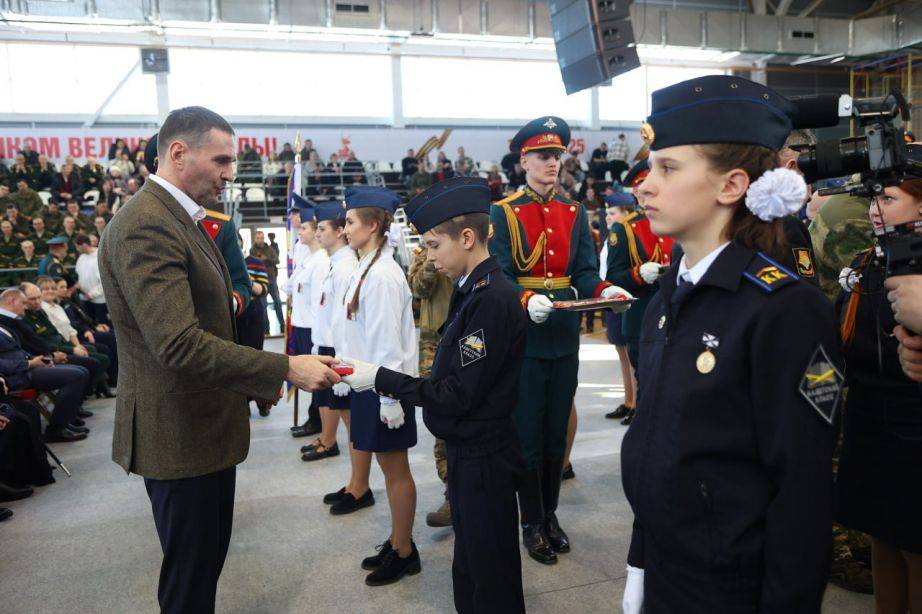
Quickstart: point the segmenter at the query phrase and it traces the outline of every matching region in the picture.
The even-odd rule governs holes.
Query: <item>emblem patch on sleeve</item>
[[[825,421],[832,425],[840,400],[844,382],[844,378],[829,358],[823,346],[819,345],[813,354],[803,376],[799,389],[800,393]]]
[[[812,257],[809,249],[805,248],[793,248],[793,254],[796,267],[796,272],[802,277],[811,278],[815,277],[815,271]]]
[[[460,350],[461,366],[465,367],[485,357],[486,355],[486,348],[483,330],[483,328],[458,341]]]
[[[617,244],[618,240],[618,236],[616,232],[610,232],[609,241],[609,245],[614,248]]]

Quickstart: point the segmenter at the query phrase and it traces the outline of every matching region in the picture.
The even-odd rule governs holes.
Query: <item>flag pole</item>
[[[286,211],[286,224],[288,253],[286,259],[287,279],[291,279],[294,269],[293,255],[295,246],[291,239],[298,236],[293,232],[289,212],[293,203],[291,195],[296,193],[301,197],[301,140],[300,131],[297,131],[294,144],[295,150],[294,164],[289,179],[289,190]],[[292,303],[291,297],[289,295],[286,307],[285,338],[285,346],[286,354],[292,354],[293,352],[290,344]],[[296,428],[299,424],[299,391],[297,387],[292,388],[289,382],[288,397],[291,401],[292,389],[294,393],[294,404],[293,421]]]

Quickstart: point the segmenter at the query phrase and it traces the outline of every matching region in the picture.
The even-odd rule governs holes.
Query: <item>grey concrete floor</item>
[[[320,500],[324,493],[340,488],[349,475],[347,455],[314,463],[302,463],[297,449],[307,441],[289,437],[292,408],[281,404],[268,418],[252,417],[252,445],[248,460],[239,467],[233,540],[218,590],[217,611],[231,613],[331,612],[424,614],[453,612],[450,570],[453,542],[451,529],[430,529],[424,525],[425,514],[441,504],[443,488],[436,475],[431,454],[433,439],[420,422],[418,446],[411,450],[410,460],[418,491],[417,525],[413,534],[422,555],[423,573],[388,587],[366,588],[359,564],[389,533],[389,517],[380,469],[372,470],[372,484],[378,504],[346,517],[332,517]],[[110,460],[114,401],[95,401],[87,405],[97,414],[87,422],[94,432],[83,442],[53,446],[75,475],[41,489],[32,498],[9,504],[16,516],[0,526],[0,610],[6,614],[157,612],[156,591],[161,555],[142,479],[127,475]],[[620,442],[626,428],[602,416],[621,402],[622,390],[615,349],[594,340],[584,339],[577,404],[581,423],[572,457],[577,478],[564,484],[559,516],[575,547],[553,567],[542,566],[523,555],[523,579],[529,613],[619,613],[632,516],[622,490],[619,463]],[[872,598],[829,587],[823,612],[840,614],[872,611]],[[279,351],[281,343],[273,339],[267,347]],[[339,443],[346,445],[345,430],[341,427]]]

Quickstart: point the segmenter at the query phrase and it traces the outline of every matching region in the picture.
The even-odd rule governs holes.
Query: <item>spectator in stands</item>
[[[271,152],[268,156],[263,168],[263,172],[268,184],[272,182],[281,174],[283,168],[275,152]]]
[[[101,238],[106,226],[108,222],[104,216],[96,216],[94,219],[94,229],[92,234],[99,238]]]
[[[14,234],[20,238],[26,237],[31,231],[31,226],[28,221],[26,221],[24,217],[20,216],[18,209],[15,205],[7,205],[6,214],[6,219],[10,221],[13,226]]]
[[[287,142],[283,144],[283,148],[278,157],[279,161],[283,163],[286,162],[293,162],[295,158],[295,154],[290,143]]]
[[[498,165],[494,164],[491,168],[487,178],[488,184],[491,194],[491,200],[496,201],[501,199],[503,194],[503,179]]]
[[[81,170],[81,179],[86,190],[101,190],[102,182],[105,175],[105,169],[97,161],[95,157],[90,156]]]
[[[37,166],[39,162],[39,154],[32,147],[30,143],[27,140],[23,145],[22,149],[19,153],[23,156],[26,164],[33,167]]]
[[[148,142],[146,139],[140,139],[137,145],[130,155],[130,160],[134,163],[136,168],[138,165],[146,163],[145,156],[145,152]]]
[[[427,160],[423,160],[417,168],[416,172],[411,179],[407,197],[412,198],[422,192],[435,183],[435,180],[432,173],[428,172],[428,168]]]
[[[262,163],[258,152],[247,143],[245,143],[242,150],[238,153],[237,160],[237,175],[240,183],[262,183]]]
[[[0,183],[0,211],[5,211],[8,206],[15,206],[12,198],[10,194],[10,189],[8,185]]]
[[[603,205],[600,195],[598,195],[594,187],[587,187],[586,194],[582,202],[587,211],[594,212],[600,209]],[[597,215],[589,215],[588,218],[594,220],[596,219]]]
[[[135,165],[130,158],[130,154],[126,148],[110,163],[109,169],[110,175],[115,179],[114,169],[119,169],[121,178],[126,178],[135,173]]]
[[[85,308],[93,319],[99,323],[109,323],[108,310],[99,271],[97,248],[92,245],[89,237],[83,233],[74,238],[74,243],[80,255],[77,260],[76,267],[77,285],[85,304]]]
[[[309,159],[311,152],[316,152],[311,139],[307,139],[304,143],[301,152],[301,160],[303,161]]]
[[[39,259],[35,254],[35,247],[31,240],[27,239],[20,242],[21,254],[12,260],[11,267],[15,269],[23,269],[11,275],[13,283],[21,283],[35,280],[37,276],[36,270],[38,265]]]
[[[329,161],[321,178],[322,193],[331,193],[333,186],[339,185],[344,181],[343,174],[343,166],[337,153],[331,153]]]
[[[625,134],[620,133],[617,138],[612,144],[610,148],[609,160],[623,162],[626,169],[630,163],[630,149]]]
[[[501,169],[505,172],[507,176],[511,176],[514,172],[515,166],[520,160],[520,156],[518,152],[510,150],[501,160],[500,165]],[[511,141],[510,146],[511,148]]]
[[[569,155],[562,165],[562,173],[565,172],[570,175],[575,183],[582,182],[584,179],[584,174],[581,167],[578,156],[574,153]]]
[[[9,187],[10,185],[9,170],[6,164],[2,160],[0,157],[0,186],[4,186]]]
[[[79,338],[94,346],[108,357],[111,362],[107,371],[107,382],[109,386],[117,386],[117,348],[115,335],[108,324],[96,321],[82,303],[74,298],[78,290],[75,280],[58,279],[57,284],[59,305],[63,308],[73,328],[77,330]]]
[[[477,176],[478,174],[473,168],[472,166],[469,166],[466,160],[460,160],[456,165],[455,172],[455,176],[467,177],[470,176]]]
[[[321,173],[326,169],[326,165],[322,161],[316,151],[312,151],[307,159],[304,160],[307,171],[312,174]]]
[[[454,175],[453,164],[448,158],[444,151],[439,151],[435,165],[435,178],[437,182],[450,178]]]
[[[98,398],[106,396],[102,389],[105,384],[106,370],[109,365],[108,358],[98,353],[91,346],[81,343],[65,316],[59,323],[68,336],[63,335],[49,317],[44,308],[44,299],[56,297],[56,284],[49,277],[39,277],[36,282],[45,285],[44,291],[34,283],[24,283],[20,287],[26,298],[26,307],[23,317],[26,324],[54,351],[65,352],[68,363],[85,367],[89,372],[89,381],[83,393],[87,396],[95,392]]]
[[[602,142],[599,147],[592,151],[590,162],[590,174],[598,180],[605,180],[605,173],[609,170],[608,157],[608,150],[606,142]]]
[[[348,176],[348,181],[351,183],[364,183],[365,171],[362,161],[358,160],[354,151],[350,150],[345,161],[342,166],[343,174]]]
[[[97,204],[106,204],[109,208],[120,202],[120,197],[116,187],[116,183],[114,178],[106,178],[103,182]],[[117,171],[117,169],[112,169]]]
[[[419,166],[419,161],[416,157],[413,149],[412,148],[407,151],[407,156],[401,160],[401,174],[400,179],[403,184],[408,187]]]
[[[140,187],[140,183],[137,178],[133,177],[126,182],[126,199],[135,195],[139,191]]]
[[[65,264],[71,264],[76,262],[76,257],[77,251],[75,241],[79,234],[77,226],[76,220],[69,216],[64,216],[62,220],[62,227],[58,234],[67,240],[68,252],[68,256],[65,260]]]
[[[17,184],[17,192],[13,194],[12,198],[21,216],[27,220],[31,220],[33,216],[40,215],[43,208],[43,203],[38,193],[29,187],[28,182],[24,179],[20,179]]]
[[[123,151],[127,151],[127,147],[126,143],[124,139],[118,138],[110,147],[108,153],[108,160],[113,160],[118,159]]]
[[[135,177],[139,185],[139,186],[143,186],[146,181],[150,175],[150,172],[148,168],[145,164],[140,164],[137,169],[137,173]]]
[[[19,238],[15,236],[13,225],[8,219],[3,219],[0,223],[0,254],[7,262],[7,266],[14,258],[20,254]]]
[[[455,162],[455,170],[459,171],[464,163],[466,170],[465,176],[476,169],[473,159],[466,155],[464,147],[459,147],[457,151],[458,157]]]
[[[90,243],[92,247],[97,248],[98,248],[99,244],[99,236],[94,233],[89,235]]]
[[[77,165],[74,156],[66,156],[64,164],[69,165],[72,167],[74,173],[82,179],[81,168]]]
[[[50,238],[47,242],[48,253],[41,259],[38,265],[38,276],[64,277],[66,273],[64,266],[64,261],[67,255],[67,243],[65,238],[56,236]]]
[[[52,188],[52,199],[58,203],[65,203],[71,199],[76,199],[78,202],[82,200],[83,190],[78,176],[73,172],[73,167],[66,164],[54,178]]]
[[[108,204],[101,201],[96,204],[94,211],[94,217],[103,217],[107,223],[110,221],[113,215]]]
[[[514,167],[512,173],[508,175],[508,186],[514,190],[517,190],[520,186],[524,186],[526,182],[526,174],[520,163],[518,161]]]
[[[9,180],[12,185],[18,185],[20,181],[25,181],[27,187],[34,185],[34,167],[27,164],[24,156],[21,153],[16,156],[14,165],[9,172]]]
[[[76,200],[72,200],[68,201],[66,215],[76,221],[76,228],[78,232],[88,232],[92,230],[93,226],[93,218],[82,213],[79,205]]]
[[[11,364],[4,374],[8,386],[15,391],[32,388],[43,391],[56,391],[54,408],[43,438],[49,442],[68,442],[86,439],[88,428],[72,425],[79,417],[82,406],[83,393],[90,375],[86,369],[80,366],[65,364],[66,356],[61,352],[55,352],[24,323],[23,318],[25,310],[24,294],[19,288],[12,288],[0,293],[0,358],[4,361],[15,361],[15,365]]]
[[[47,241],[51,239],[53,235],[47,230],[43,217],[37,216],[32,219],[32,232],[29,236],[29,240],[33,243],[36,256],[43,257],[48,253]]]
[[[589,188],[595,187],[596,179],[590,174],[585,177],[585,178],[577,194],[577,200],[581,201],[585,199]]]
[[[44,220],[46,229],[53,235],[59,234],[61,232],[64,215],[60,210],[58,202],[51,200],[46,207],[46,209],[42,215],[42,219]]]
[[[37,190],[47,190],[51,189],[55,177],[57,173],[54,164],[50,163],[45,155],[38,156],[38,162],[34,169],[33,187]]]

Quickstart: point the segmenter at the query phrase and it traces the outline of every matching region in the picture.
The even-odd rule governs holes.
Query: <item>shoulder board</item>
[[[635,221],[642,217],[642,216],[641,212],[635,211],[626,216],[622,222],[623,225],[626,222]]]
[[[486,287],[490,285],[490,275],[486,276],[474,284],[472,291],[477,291]]]
[[[560,194],[557,194],[554,198],[560,202],[567,204],[579,204],[579,202],[571,198],[566,197]]]
[[[226,222],[231,220],[231,217],[221,212],[216,211],[207,209],[205,211],[207,217],[212,218]]]
[[[777,262],[762,253],[758,252],[743,273],[743,276],[767,293],[771,293],[798,280],[798,276]]]
[[[525,195],[525,193],[523,189],[512,194],[505,198],[494,203],[493,202],[494,206],[501,206],[505,204],[510,204]]]

